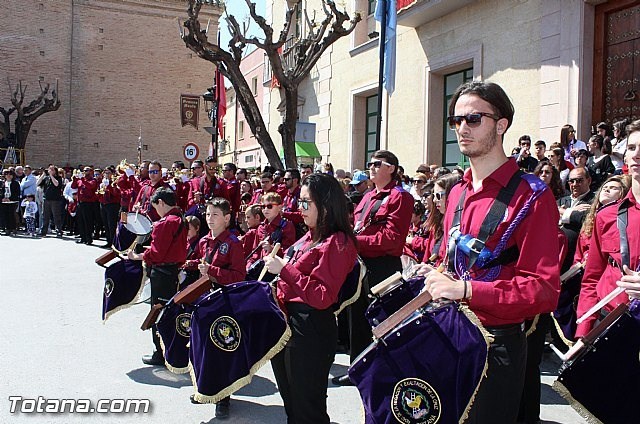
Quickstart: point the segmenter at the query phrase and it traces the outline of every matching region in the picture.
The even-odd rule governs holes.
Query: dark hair
[[[550,162],[546,161],[540,161],[536,167],[533,172],[533,174],[539,177],[542,171],[545,166],[550,166],[552,175],[551,180],[549,186],[553,194],[555,199],[559,199],[565,195],[565,191],[562,185],[562,181],[558,169],[553,166]]]
[[[270,172],[263,172],[260,177],[261,179],[266,178],[273,180],[273,174]]]
[[[246,169],[244,168],[239,168],[238,170],[237,168],[236,175],[241,174],[247,175],[248,173]]]
[[[208,156],[205,161],[205,163],[217,163],[217,159],[216,158],[212,156]]]
[[[185,219],[189,225],[194,226],[192,227],[197,228],[199,229],[201,225],[200,219],[198,217],[191,215],[190,216],[186,216]]]
[[[252,197],[251,193],[247,192],[246,192],[241,195],[241,201],[243,201],[247,202],[247,203],[251,201]]]
[[[162,166],[160,162],[157,160],[153,160],[149,162],[149,168],[152,165],[158,166],[160,170],[162,170]]]
[[[546,142],[543,140],[539,140],[534,143],[534,146],[538,146],[541,145],[545,147],[546,150]]]
[[[640,120],[635,120],[627,125],[626,128],[626,133],[627,137],[631,135],[631,134],[635,132],[640,131]]]
[[[291,174],[291,178],[299,180],[298,181],[298,183],[300,183],[301,177],[300,171],[294,168],[289,168],[285,170],[285,175],[287,172]]]
[[[593,142],[597,144],[599,149],[603,150],[602,149],[604,145],[604,139],[601,135],[597,134],[590,137],[589,142]]]
[[[560,137],[560,143],[563,148],[566,148],[569,144],[569,133],[573,131],[575,134],[575,130],[572,125],[568,124],[567,124],[562,127]]]
[[[307,187],[311,198],[318,210],[317,224],[314,233],[314,240],[317,241],[323,240],[337,232],[342,232],[356,244],[356,239],[353,233],[349,219],[346,198],[343,190],[338,181],[328,174],[312,174],[304,179],[302,185]]]
[[[183,161],[179,160],[175,161],[174,161],[172,165],[175,165],[175,167],[181,170],[185,168],[185,165]]]
[[[226,163],[222,165],[224,166],[222,167],[227,167],[231,169],[235,175],[237,169],[236,165],[232,163]]]
[[[508,122],[505,132],[511,126],[515,110],[508,96],[500,86],[492,82],[470,81],[459,86],[451,99],[449,106],[449,116],[455,115],[455,106],[460,96],[465,95],[474,95],[489,103],[492,107],[495,114],[502,118],[506,118]]]
[[[151,202],[157,204],[159,200],[163,200],[163,202],[169,206],[176,206],[177,202],[175,192],[171,188],[167,187],[159,187],[153,194],[151,197]],[[152,165],[156,163],[151,162]]]
[[[310,164],[301,164],[300,167],[302,169],[312,169],[313,171],[313,166]]]
[[[590,155],[588,151],[589,150],[583,149],[579,149],[577,153],[576,154],[576,158],[580,156],[584,156],[589,157]]]
[[[227,199],[219,197],[215,197],[206,202],[207,206],[211,206],[218,209],[222,211],[223,215],[230,215],[232,211],[232,209],[230,203]]]
[[[203,164],[202,160],[194,160],[191,165],[193,167],[195,165],[202,167],[205,165]]]
[[[444,216],[434,204],[425,223],[427,229],[437,240],[444,236],[443,222]],[[434,191],[436,184],[444,188],[447,196],[450,194],[452,188],[458,183],[459,179],[458,174],[449,173],[438,178],[434,183]]]
[[[604,122],[601,122],[596,125],[596,128],[600,130],[601,129],[605,130],[605,136],[608,137],[613,137],[613,134],[612,129],[609,125]]]
[[[519,145],[522,141],[528,141],[530,145],[531,143],[531,137],[528,135],[521,135],[518,141]]]
[[[392,180],[395,180],[398,172],[399,162],[397,156],[393,153],[387,150],[377,150],[372,154],[372,158],[377,158],[382,159],[394,166],[394,170],[391,176]]]
[[[260,221],[264,220],[264,214],[263,214],[261,205],[257,204],[252,204],[254,205],[249,205],[246,210],[246,212],[247,212],[253,216],[259,215],[258,216],[260,217]]]
[[[567,169],[567,165],[565,161],[564,154],[564,149],[561,147],[556,147],[551,149],[553,152],[558,158],[558,162],[559,166],[558,171],[562,171],[565,169]]]
[[[613,124],[613,128],[618,130],[619,131],[618,140],[620,140],[624,139],[627,135],[627,130],[626,128],[630,123],[628,119],[623,119],[625,120],[618,121]]]
[[[426,209],[424,205],[421,200],[416,200],[414,201],[413,210],[413,214],[422,216],[425,213]]]

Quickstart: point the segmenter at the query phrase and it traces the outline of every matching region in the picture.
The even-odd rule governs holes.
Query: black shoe
[[[63,236],[63,235],[62,231],[58,231],[56,234],[57,239],[58,238],[62,238]]]
[[[215,417],[219,419],[225,419],[229,417],[229,402],[227,401],[222,401],[217,403],[216,404],[215,413]]]
[[[92,245],[93,241],[94,240],[89,240],[85,242],[85,244],[90,245]]]
[[[85,242],[81,239],[79,239],[74,242],[77,244],[81,244]],[[41,237],[43,236],[41,235],[40,235]]]
[[[142,358],[142,362],[147,365],[158,366],[165,366],[165,362],[163,356],[157,351],[156,351],[151,355],[143,355]]]
[[[350,380],[348,375],[344,375],[335,377],[331,380],[334,385],[341,386],[354,386],[354,383]]]
[[[200,402],[195,399],[195,395],[193,394],[191,394],[190,397],[190,402],[193,404],[202,404],[202,402]]]

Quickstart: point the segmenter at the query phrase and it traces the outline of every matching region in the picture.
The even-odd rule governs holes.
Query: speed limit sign
[[[199,153],[199,149],[197,145],[193,143],[187,143],[184,148],[183,155],[184,153],[184,158],[188,161],[192,161],[198,158]]]

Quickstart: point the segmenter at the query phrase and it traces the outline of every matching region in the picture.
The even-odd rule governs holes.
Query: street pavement
[[[192,405],[188,397],[193,391],[189,375],[174,375],[163,368],[146,366],[140,360],[141,355],[151,353],[152,345],[150,332],[142,332],[139,328],[149,308],[147,304],[136,305],[115,314],[104,325],[101,320],[101,311],[104,269],[97,266],[93,261],[106,250],[75,243],[73,237],[32,239],[19,235],[15,237],[0,237],[0,283],[3,305],[0,309],[0,338],[2,345],[0,352],[0,423],[26,422],[31,423],[121,423],[138,422],[163,423],[215,423],[214,405]],[[258,423],[265,424],[286,423],[286,417],[270,365],[266,364],[258,373],[250,384],[233,395],[229,423],[247,424]],[[88,399],[95,402],[101,399],[149,399],[152,404],[149,413],[109,414],[99,413],[47,414],[10,413],[9,396],[20,396],[25,399]],[[545,355],[543,378],[542,423],[576,424],[585,422],[551,388],[559,363],[552,353]],[[333,423],[363,423],[363,413],[358,391],[353,387],[337,387],[328,382],[328,410]],[[347,370],[349,357],[340,353],[331,371],[331,376],[343,374]]]

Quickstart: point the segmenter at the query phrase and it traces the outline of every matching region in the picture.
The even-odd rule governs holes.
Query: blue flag
[[[397,21],[396,0],[385,0],[386,10],[383,10],[383,1],[377,1],[376,8],[374,16],[377,21],[382,21],[383,13],[386,13],[386,29],[384,51],[384,76],[383,83],[385,88],[389,95],[393,93],[395,86],[396,54],[396,31]]]

